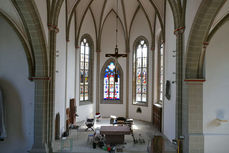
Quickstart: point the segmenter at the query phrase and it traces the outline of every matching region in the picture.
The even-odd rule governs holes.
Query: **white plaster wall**
[[[20,40],[16,34],[10,26],[4,19],[0,17],[0,87],[3,91],[4,100],[6,112],[6,119],[7,133],[8,137],[4,141],[0,141],[0,153],[27,153],[27,151],[31,149],[33,143],[34,129],[34,82],[29,81],[28,78],[29,76],[28,65],[25,52]]]
[[[73,18],[71,23],[69,35],[69,41],[67,45],[68,49],[67,47],[67,91],[66,104],[66,108],[69,108],[70,106],[70,99],[75,98],[75,54],[76,50],[75,45],[75,29],[74,18]]]
[[[228,41],[229,29],[229,22],[225,23],[216,33],[211,40],[206,52],[206,82],[204,83],[203,94],[203,123],[205,139],[204,138],[205,146],[205,153],[228,153],[229,151],[228,140],[229,142],[229,122],[221,123],[216,120],[217,117],[225,120],[229,120],[229,93],[228,95],[229,88],[229,84],[228,80],[229,76],[229,71],[228,67],[229,63],[229,51],[228,53],[229,45]]]
[[[3,12],[9,16],[17,25],[18,27],[19,25],[20,29],[24,31],[25,32],[22,21],[21,20],[19,14],[18,14],[16,9],[11,1],[12,0],[0,0],[0,5],[1,3],[0,7],[0,11]]]
[[[152,73],[153,69],[152,70],[153,60],[152,55],[153,53],[151,49],[152,45],[151,42],[152,42],[150,30],[147,19],[146,18],[141,8],[140,10],[137,14],[135,19],[134,20],[133,25],[131,29],[130,39],[130,43],[129,66],[129,71],[130,69],[129,76],[130,76],[129,81],[129,86],[130,84],[129,91],[129,117],[132,118],[150,122],[152,121],[152,105],[153,93],[152,89],[153,85]],[[133,105],[132,83],[133,73],[133,69],[132,65],[134,48],[134,42],[139,36],[143,36],[148,40],[149,44],[149,66],[150,66],[148,70],[149,75],[148,84],[148,106],[146,107],[138,106],[137,105]],[[142,113],[136,113],[136,111],[138,107],[139,107],[142,109]]]
[[[100,73],[104,63],[110,58],[106,58],[105,55],[105,54],[110,53],[114,53],[115,45],[115,28],[116,18],[113,12],[112,12],[107,19],[104,25],[103,31],[102,34],[101,45],[100,64]],[[125,117],[126,107],[126,83],[125,85],[126,79],[126,59],[122,58],[119,58],[118,61],[122,68],[123,72],[123,104],[100,104],[100,110],[103,117],[109,117],[110,115],[123,116]],[[119,53],[126,53],[125,50],[125,42],[123,32],[123,30],[121,26],[121,24],[119,21],[118,34],[118,43]],[[100,93],[100,96],[103,96],[103,93]],[[101,81],[100,83],[100,87],[102,85]]]
[[[54,119],[56,115],[58,113],[60,113],[60,132],[63,133],[65,129],[65,113],[66,115],[65,106],[65,85],[66,61],[66,36],[65,17],[65,3],[63,3],[63,4],[60,11],[59,18],[58,26],[60,30],[58,34],[57,32],[56,43],[56,55],[60,55],[58,56],[56,56],[56,63],[55,90],[55,110]],[[55,126],[55,119],[54,121],[53,120]]]
[[[168,99],[164,97],[163,112],[163,123],[164,127],[163,132],[167,137],[170,141],[171,140],[175,138],[175,130],[176,112],[176,83],[172,84],[172,81],[175,81],[176,79],[176,74],[172,74],[175,72],[176,72],[176,57],[174,57],[172,56],[177,54],[172,51],[176,51],[176,37],[173,32],[174,32],[174,22],[172,12],[168,2],[167,4],[166,2],[166,15],[165,34],[165,84],[167,79],[168,80],[171,82],[171,99],[169,101]]]
[[[41,23],[43,27],[44,32],[43,30],[45,36],[46,42],[46,44],[49,39],[48,38],[48,33],[47,18],[47,4],[46,0],[34,0],[39,13],[39,18],[40,16]]]
[[[79,42],[84,34],[89,34],[91,37],[93,41],[94,47],[93,49],[94,53],[94,59],[92,67],[93,67],[94,71],[92,76],[94,85],[93,86],[93,95],[92,104],[83,105],[79,105],[80,100],[79,95],[80,82],[79,81],[80,76],[79,72],[80,60],[80,51],[78,48],[77,53],[77,58],[76,63],[77,61],[77,65],[76,86],[76,91],[77,109],[77,114],[79,115],[78,119],[79,121],[86,120],[87,117],[93,117],[95,113],[96,95],[95,96],[96,90],[96,84],[95,86],[96,80],[96,70],[95,72],[96,66],[96,60],[95,62],[96,56],[96,39],[95,30],[94,26],[93,19],[89,11],[88,11],[83,22],[82,27],[80,33]],[[81,42],[77,43],[80,44],[80,43]]]

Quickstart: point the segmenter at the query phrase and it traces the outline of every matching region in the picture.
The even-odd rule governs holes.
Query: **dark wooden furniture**
[[[106,144],[124,144],[124,136],[126,135],[130,135],[131,133],[130,127],[128,126],[101,126],[100,133],[100,134],[105,135]]]
[[[70,120],[69,117],[70,112],[70,108],[67,108],[66,111],[66,131],[69,131]]]
[[[70,107],[69,118],[70,124],[75,125],[76,121],[76,103],[75,99],[70,99]]]
[[[161,133],[162,123],[162,106],[159,104],[154,104],[153,107],[153,124]]]
[[[55,123],[55,137],[56,141],[58,139],[60,139],[60,114],[58,113],[56,114]]]
[[[151,142],[147,148],[147,152],[150,153],[163,153],[164,151],[164,140],[162,136],[154,136],[154,137],[151,141]]]

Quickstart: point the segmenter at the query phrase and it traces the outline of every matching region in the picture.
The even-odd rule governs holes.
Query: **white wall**
[[[103,31],[102,34],[101,45],[100,64],[100,71],[99,69],[100,73],[104,64],[109,58],[107,58],[106,59],[105,54],[110,53],[114,53],[115,45],[115,25],[116,18],[113,12],[112,12],[107,19],[104,25]],[[100,113],[103,115],[101,116],[109,117],[110,115],[123,116],[125,117],[126,107],[126,83],[125,85],[126,79],[126,59],[123,58],[119,58],[118,61],[123,71],[123,89],[122,87],[123,93],[123,104],[100,104]],[[121,24],[119,21],[118,34],[118,43],[119,53],[126,53],[125,50],[125,42],[123,32],[123,30],[121,26]],[[103,96],[103,93],[100,93],[100,96]],[[101,86],[102,85],[100,81],[100,88]]]
[[[229,81],[228,83],[229,73],[228,67],[229,63],[229,51],[228,53],[229,45],[228,41],[229,29],[229,22],[225,23],[216,33],[211,40],[206,52],[206,82],[204,83],[203,94],[203,123],[205,139],[204,138],[205,146],[205,153],[228,153],[229,151],[228,140],[229,142],[229,122],[221,123],[216,120],[217,116],[221,117],[222,119],[229,120],[229,93],[228,95],[229,87]]]
[[[93,86],[93,95],[92,104],[82,105],[79,104],[80,100],[80,90],[79,92],[80,84],[79,80],[80,76],[79,72],[80,60],[80,49],[77,50],[76,71],[77,71],[76,76],[76,92],[77,110],[77,114],[80,116],[77,118],[80,122],[82,120],[86,120],[87,117],[93,117],[95,113],[96,97],[95,92],[96,94],[96,84],[95,86],[96,80],[96,60],[95,62],[96,56],[96,37],[94,25],[92,15],[91,17],[90,11],[88,11],[83,22],[82,27],[80,33],[79,42],[84,34],[89,34],[91,37],[93,41],[94,46],[93,51],[94,52],[93,55],[94,55],[93,59],[94,59],[92,67],[93,67],[93,77],[92,75],[94,85]],[[79,43],[78,43],[79,45],[81,44]]]
[[[129,117],[132,118],[150,122],[152,121],[152,101],[153,97],[152,88],[153,84],[152,73],[153,69],[152,67],[153,63],[152,59],[152,54],[153,54],[151,49],[152,45],[151,43],[152,41],[151,37],[150,30],[147,19],[146,18],[144,15],[144,13],[141,8],[140,10],[135,17],[131,31],[130,38],[130,43],[129,68],[130,72],[129,73],[129,78],[130,76],[129,83],[130,87],[128,88],[130,89],[129,94]],[[133,67],[132,66],[134,47],[134,42],[139,36],[143,36],[148,40],[149,44],[149,64],[148,75],[149,73],[148,80],[148,106],[146,107],[138,106],[137,105],[133,105],[132,84],[132,77],[133,79],[132,71]],[[142,113],[136,113],[136,111],[138,107],[139,107],[142,109]]]
[[[25,52],[20,40],[16,34],[10,26],[5,20],[0,17],[0,86],[3,91],[6,113],[6,119],[7,133],[8,137],[2,143],[0,140],[0,153],[27,153],[27,151],[31,149],[33,143],[34,131],[34,87],[35,89],[34,82],[28,81],[29,74],[28,69],[28,65]]]
[[[67,91],[66,104],[66,108],[69,108],[71,98],[75,98],[75,54],[76,50],[75,45],[75,31],[74,18],[73,18],[71,23],[69,35],[69,41],[67,45],[68,46],[67,51]]]
[[[58,25],[59,30],[60,30],[58,34],[57,32],[56,43],[56,55],[60,55],[58,56],[56,56],[56,63],[55,90],[55,115],[58,113],[60,113],[60,132],[63,133],[65,129],[65,113],[66,115],[65,106],[65,86],[66,62],[66,36],[65,17],[65,3],[63,3],[63,4],[60,11]],[[55,126],[55,119],[54,121],[53,120]]]
[[[11,0],[0,0],[0,5],[1,3],[0,7],[0,11],[5,13],[6,14],[13,20],[14,20],[14,21],[17,25],[17,26],[21,27],[19,28],[25,32],[25,30],[23,26],[22,20],[20,18],[19,14],[18,14],[16,9],[13,4]]]
[[[175,72],[176,72],[176,57],[174,57],[172,56],[177,54],[172,51],[176,51],[176,37],[173,32],[174,30],[174,22],[172,12],[168,2],[167,1],[166,8],[166,15],[165,34],[165,84],[167,79],[168,80],[171,82],[171,98],[169,101],[167,98],[164,98],[164,102],[163,107],[164,108],[163,113],[164,116],[163,121],[164,128],[163,130],[164,134],[168,137],[169,140],[171,140],[175,138],[175,131],[176,111],[176,83],[172,84],[172,81],[175,81],[176,79],[176,74],[172,74]]]

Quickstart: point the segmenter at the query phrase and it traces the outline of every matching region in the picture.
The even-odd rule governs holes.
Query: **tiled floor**
[[[93,131],[85,131],[86,127],[83,122],[81,127],[77,130],[71,130],[70,132],[70,136],[65,139],[65,140],[62,139],[54,142],[54,152],[58,152],[59,153],[64,152],[64,153],[68,152],[75,153],[108,153],[102,149],[98,147],[95,149],[93,149],[92,144],[88,139],[88,135],[93,134]],[[147,153],[147,147],[151,142],[152,138],[156,135],[162,135],[159,131],[154,128],[151,123],[140,121],[134,120],[134,122],[133,129],[135,138],[139,139],[139,137],[140,137],[144,139],[145,143],[134,143],[131,135],[126,135],[125,138],[125,143],[127,143],[123,145],[124,149],[123,148],[123,153]],[[172,144],[165,138],[164,144],[165,148],[165,153],[176,153],[175,148],[175,147],[177,147]],[[111,125],[109,124],[109,120],[110,119],[106,118],[105,119],[101,119],[100,122],[96,122],[94,126],[94,128],[99,128],[102,126],[107,125]]]

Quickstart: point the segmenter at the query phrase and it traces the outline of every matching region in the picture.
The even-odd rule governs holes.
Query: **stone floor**
[[[83,122],[77,124],[81,124],[81,125],[77,130],[75,129],[70,130],[70,135],[65,139],[63,139],[55,141],[54,146],[54,152],[59,153],[63,152],[66,153],[107,153],[107,151],[105,151],[97,146],[97,148],[93,150],[92,143],[89,138],[88,140],[88,135],[94,134],[93,133],[93,131],[89,130],[90,131],[85,131],[86,127]],[[134,120],[133,131],[134,131],[134,135],[136,139],[139,139],[139,137],[144,139],[145,143],[134,143],[131,135],[126,135],[125,138],[125,144],[121,146],[125,148],[123,148],[123,153],[147,153],[147,146],[152,143],[151,142],[152,138],[156,135],[158,135],[162,136],[162,134],[152,126],[152,123],[150,123],[142,121]],[[175,148],[177,147],[172,144],[164,137],[164,144],[165,152],[163,153],[176,153]],[[109,120],[108,118],[104,118],[97,122],[95,123],[94,128],[99,128],[102,126],[107,125],[111,125],[109,124]]]

